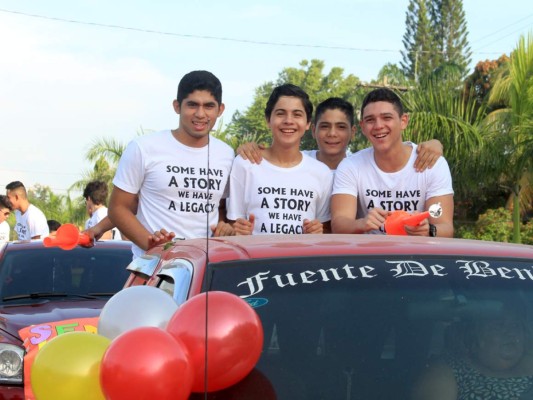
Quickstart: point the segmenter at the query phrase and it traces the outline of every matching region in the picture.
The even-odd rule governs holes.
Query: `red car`
[[[158,287],[171,294],[178,304],[203,291],[227,291],[242,297],[255,309],[263,324],[264,345],[261,357],[252,374],[233,387],[206,395],[211,399],[410,399],[432,398],[431,394],[447,388],[456,393],[475,393],[485,399],[512,398],[505,390],[518,390],[516,380],[500,393],[488,383],[496,376],[515,379],[514,372],[520,374],[522,395],[533,390],[533,350],[529,336],[533,314],[533,246],[453,239],[398,236],[364,235],[264,235],[174,241],[155,248],[129,265],[131,275],[126,286],[146,284]],[[454,364],[444,364],[451,358],[457,358],[476,371],[491,371],[481,363],[482,355],[493,351],[513,359],[513,369],[497,372],[475,384],[469,382],[469,373],[456,371]],[[490,322],[489,335],[501,334],[513,337],[508,341],[492,341],[494,347],[481,351],[488,341],[473,342],[482,325]],[[431,380],[433,368],[440,365],[450,371]],[[192,399],[203,399],[206,394],[192,394]],[[493,390],[502,397],[490,397],[487,393]]]
[[[14,242],[0,244],[0,399],[23,399],[23,365],[24,349],[18,330],[31,325],[60,321],[76,318],[97,317],[108,299],[123,287],[129,274],[126,267],[132,258],[131,243],[118,241],[98,242],[91,248],[78,247],[72,250],[66,251],[59,248],[45,248],[42,241]]]

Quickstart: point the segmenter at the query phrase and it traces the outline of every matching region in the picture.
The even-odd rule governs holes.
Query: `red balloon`
[[[197,295],[190,299],[179,308],[170,319],[166,330],[185,345],[189,353],[194,375],[192,388],[192,392],[203,392],[206,387],[209,392],[224,389],[238,382],[248,375],[255,366],[261,354],[263,343],[263,329],[260,319],[251,306],[239,297],[227,292],[214,291]],[[207,346],[207,385],[205,385],[205,372],[206,344]],[[206,337],[206,310],[208,328]]]
[[[186,400],[190,396],[193,376],[192,368],[186,348],[179,340],[173,337],[166,331],[156,327],[140,327],[125,332],[113,340],[105,353],[101,363],[100,376],[100,385],[107,400],[158,399]]]

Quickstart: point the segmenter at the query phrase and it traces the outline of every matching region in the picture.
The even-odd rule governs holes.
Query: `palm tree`
[[[521,210],[525,211],[526,207],[531,208],[531,178],[533,171],[533,34],[529,33],[527,37],[523,36],[519,39],[517,47],[511,54],[508,69],[504,70],[495,83],[488,100],[489,105],[498,104],[505,104],[506,106],[491,112],[488,116],[493,136],[498,137],[499,151],[494,152],[494,161],[506,166],[502,169],[505,181],[510,182],[508,186],[512,196],[513,228],[513,242],[521,243],[520,230],[521,218]]]
[[[455,209],[466,218],[467,205],[461,201],[471,198],[473,192],[481,190],[479,186],[481,172],[473,162],[475,158],[482,158],[484,154],[483,149],[485,107],[477,105],[474,98],[465,97],[461,87],[457,88],[456,79],[443,81],[435,78],[430,78],[422,81],[415,89],[400,94],[406,109],[410,114],[410,121],[405,134],[405,139],[420,142],[434,138],[440,140],[443,145],[445,155],[451,170],[454,185],[456,204],[461,205]]]
[[[118,162],[122,154],[125,149],[126,145],[116,139],[110,138],[102,138],[94,140],[86,154],[86,159],[94,164],[93,170],[84,173],[82,179],[74,183],[69,189],[69,191],[74,190],[83,191],[88,182],[99,180],[106,181],[110,185],[115,173]]]

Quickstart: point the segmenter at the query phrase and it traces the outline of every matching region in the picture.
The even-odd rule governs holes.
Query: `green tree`
[[[71,211],[73,215],[83,221],[87,218],[84,199],[80,197],[71,199],[71,193],[76,191],[83,192],[87,184],[92,181],[98,180],[106,182],[109,188],[109,193],[111,193],[112,187],[112,181],[115,174],[118,163],[126,147],[125,144],[113,138],[108,138],[102,137],[93,141],[90,146],[85,156],[88,161],[94,163],[93,168],[83,173],[81,179],[72,184],[69,190],[69,198]],[[138,136],[148,132],[141,128],[137,133]]]
[[[461,90],[457,89],[452,83],[435,79],[427,79],[415,88],[400,94],[407,110],[410,114],[410,121],[405,132],[405,138],[418,143],[434,138],[442,142],[444,149],[444,153],[451,170],[455,193],[455,203],[461,205],[455,209],[460,219],[467,218],[472,205],[469,200],[473,198],[473,193],[480,193],[486,188],[479,183],[484,181],[480,177],[483,171],[480,171],[475,160],[486,155],[483,150],[485,131],[486,127],[484,123],[485,111],[484,107],[478,105],[474,98],[464,96]]]
[[[390,63],[386,63],[380,70],[378,74],[377,79],[372,82],[381,84],[385,86],[403,87],[407,90],[411,83],[403,71],[398,65]]]
[[[488,118],[494,139],[492,163],[497,165],[502,173],[503,181],[507,183],[512,196],[513,224],[513,242],[521,243],[520,227],[521,223],[521,210],[525,215],[525,210],[531,207],[531,178],[533,171],[533,34],[529,33],[527,37],[523,36],[519,39],[517,47],[511,54],[507,68],[501,72],[492,89],[489,98],[489,105],[505,104],[505,107],[497,109],[489,114]],[[524,191],[524,187],[529,189],[529,195]]]
[[[406,29],[403,39],[404,48],[402,52],[403,60],[401,64],[405,74],[411,79],[417,81],[436,74],[441,79],[452,79],[458,82],[465,76],[470,62],[471,52],[467,39],[468,33],[462,0],[410,0],[406,14]]]
[[[302,87],[309,95],[314,106],[329,97],[335,96],[343,98],[354,104],[358,103],[362,96],[362,90],[359,79],[353,75],[344,76],[344,69],[335,66],[325,75],[324,70],[324,61],[314,59],[310,61],[302,60],[299,68],[286,68],[280,73],[276,82],[267,82],[256,89],[252,105],[243,113],[238,112],[234,114],[232,121],[228,127],[228,135],[237,139],[238,144],[248,141],[252,138],[258,141],[270,143],[271,136],[264,117],[264,109],[270,93],[275,86],[286,83],[291,83]],[[317,147],[310,133],[304,136],[302,143],[302,149],[311,149]]]
[[[88,161],[94,163],[93,169],[83,173],[82,179],[75,182],[69,189],[69,191],[76,190],[83,191],[87,183],[96,180],[101,180],[107,182],[110,186],[114,176],[118,162],[126,146],[125,144],[112,138],[102,138],[98,139],[95,139],[90,146],[85,156]]]
[[[471,58],[471,52],[468,41],[468,32],[462,0],[429,0],[429,11],[436,48],[435,59],[435,65],[439,66],[447,64],[456,66],[460,72],[461,77],[465,77]]]
[[[465,79],[465,88],[466,94],[475,97],[477,102],[480,104],[488,101],[488,98],[496,77],[502,72],[502,68],[509,68],[505,65],[509,62],[509,57],[504,54],[496,60],[491,60],[479,61],[476,65],[474,71]],[[494,108],[501,108],[501,105],[493,105]]]
[[[433,57],[434,59],[434,38],[431,29],[431,23],[430,23],[426,0],[410,0],[406,14],[406,30],[402,40],[405,50],[401,52],[403,60],[400,64],[405,75],[411,80],[418,81],[419,75],[426,76],[433,70],[434,66]]]
[[[35,205],[43,211],[47,219],[54,219],[62,223],[73,223],[81,227],[85,216],[85,208],[83,208],[83,213],[78,211],[77,207],[71,199],[69,195],[59,195],[54,193],[49,186],[35,185],[34,187],[28,190],[28,198],[31,203]]]

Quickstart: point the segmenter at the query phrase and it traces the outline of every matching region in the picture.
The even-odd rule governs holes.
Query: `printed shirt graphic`
[[[413,149],[409,160],[402,170],[392,173],[386,173],[379,169],[374,159],[374,152],[372,147],[360,151],[350,156],[342,161],[336,171],[334,185],[332,194],[348,194],[358,198],[358,206],[357,218],[365,217],[371,208],[379,207],[388,211],[403,210],[411,213],[415,211],[424,211],[426,201],[433,197],[453,194],[452,180],[448,164],[444,157],[440,157],[435,165],[431,169],[427,169],[423,172],[416,172],[414,168],[414,162],[417,156],[416,145],[412,144]],[[383,233],[377,230],[370,233]]]
[[[330,220],[330,213],[329,209],[333,175],[326,165],[309,157],[304,155],[300,164],[291,168],[278,167],[263,159],[260,165],[253,164],[239,156],[235,158],[231,174],[230,185],[230,194],[228,208],[228,219],[248,218],[250,214],[255,214],[255,222],[253,234],[303,234],[303,223],[305,219],[311,220],[317,219],[323,222]]]
[[[16,222],[14,230],[17,234],[18,240],[31,240],[32,237],[39,236],[42,238],[49,235],[49,230],[46,217],[41,210],[32,204],[31,203],[25,213],[23,214],[18,210],[15,211]]]
[[[226,197],[227,185],[234,156],[233,149],[217,138],[210,137],[209,147],[193,148],[183,145],[174,138],[170,130],[167,130],[139,137],[129,143],[120,160],[113,183],[119,188],[129,193],[139,193],[138,219],[148,231],[153,232],[162,228],[176,233],[176,237],[191,238],[211,236],[210,225],[217,225],[219,216],[218,209],[220,200]],[[134,245],[133,250],[135,257],[140,255],[144,252]],[[209,153],[209,163],[207,158]]]

